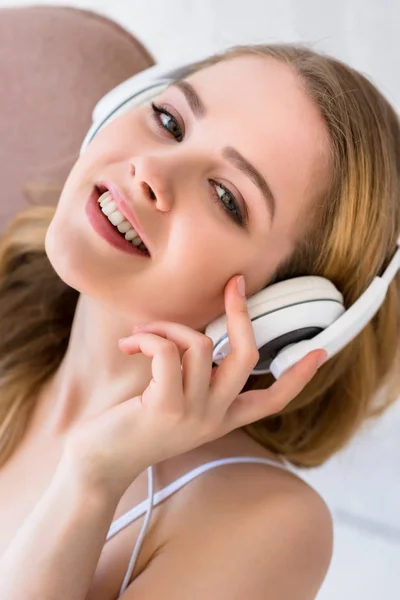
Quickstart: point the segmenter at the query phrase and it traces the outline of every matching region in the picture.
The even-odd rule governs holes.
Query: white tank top
[[[283,465],[265,458],[240,456],[211,461],[197,467],[177,479],[154,494],[153,506],[156,506],[194,479],[209,470],[223,465],[237,463],[258,463],[283,469],[289,471],[293,468],[289,462],[282,456],[278,456],[285,464]],[[111,524],[106,538],[106,542],[141,516],[146,513],[149,503],[148,498],[122,515]],[[128,583],[127,579],[126,585],[122,587],[118,597],[121,596]],[[125,578],[126,580],[128,570],[132,573],[132,563],[126,573]]]

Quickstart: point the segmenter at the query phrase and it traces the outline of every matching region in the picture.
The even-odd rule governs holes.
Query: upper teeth
[[[144,245],[139,235],[122,213],[117,209],[117,205],[113,199],[111,194],[107,189],[98,199],[102,212],[106,215],[108,219],[120,232],[125,234],[124,236],[127,241],[131,241],[135,246]]]

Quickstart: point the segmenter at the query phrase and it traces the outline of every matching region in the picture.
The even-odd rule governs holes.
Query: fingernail
[[[317,368],[321,368],[319,367],[323,365],[321,364],[324,364],[327,358],[327,353],[325,350],[324,353],[320,355],[318,359],[317,360]]]
[[[243,276],[240,276],[237,280],[237,287],[239,294],[243,297],[245,297],[245,281]]]

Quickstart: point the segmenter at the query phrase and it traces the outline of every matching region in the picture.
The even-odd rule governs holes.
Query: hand
[[[112,492],[122,494],[141,471],[149,466],[185,452],[223,436],[237,428],[278,412],[297,396],[317,371],[317,359],[326,357],[325,350],[314,350],[267,389],[239,393],[260,358],[247,308],[247,300],[239,295],[236,285],[237,276],[233,276],[225,288],[225,298],[228,334],[232,352],[223,359],[219,366],[212,369],[213,342],[209,337],[182,324],[164,321],[148,323],[140,327],[130,336],[119,341],[121,350],[132,355],[141,352],[152,358],[152,379],[143,394],[113,405],[75,430],[67,447],[76,457],[76,467],[85,472],[85,476],[100,481]]]

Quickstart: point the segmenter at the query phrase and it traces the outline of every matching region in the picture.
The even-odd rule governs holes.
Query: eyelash
[[[210,178],[210,183],[212,184],[213,198],[218,205],[228,216],[231,219],[242,228],[245,228],[246,223],[241,210],[237,201],[233,194],[220,182]],[[180,126],[176,119],[164,106],[156,104],[152,102],[151,105],[156,124],[164,133],[167,132],[179,143],[183,140],[183,135]],[[179,129],[181,139],[178,140],[172,132],[168,130],[166,126],[162,122],[159,115],[165,115],[170,118]],[[228,194],[235,204],[237,212],[236,214],[226,207],[216,189],[216,187],[220,187],[224,193]]]

